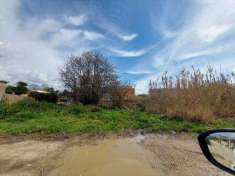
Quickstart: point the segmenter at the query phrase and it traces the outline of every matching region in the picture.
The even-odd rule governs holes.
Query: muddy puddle
[[[151,134],[146,135],[137,135],[134,137],[111,137],[103,139],[96,139],[90,138],[82,139],[79,137],[71,138],[66,140],[52,141],[26,140],[6,143],[0,143],[0,175],[7,176],[74,176],[133,176],[199,176],[215,176],[225,176],[225,174],[214,167],[205,160],[197,144],[195,136],[187,135]]]
[[[65,152],[65,156],[62,160],[62,166],[60,170],[62,175],[79,176],[111,176],[129,175],[142,176],[157,176],[156,171],[151,167],[151,163],[154,159],[152,153],[139,144],[143,140],[143,136],[138,136],[134,138],[114,139],[107,139],[102,141],[98,141],[96,144],[87,146],[75,146],[71,148]]]

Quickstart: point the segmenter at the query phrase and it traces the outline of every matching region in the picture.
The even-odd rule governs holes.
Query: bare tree
[[[104,93],[108,92],[112,87],[118,83],[117,79],[117,75],[113,67],[104,57],[104,56],[98,53],[91,52],[87,52],[79,56],[71,56],[60,71],[61,79],[66,87],[72,92],[73,98],[74,103],[78,103],[79,101],[84,104],[97,104]]]

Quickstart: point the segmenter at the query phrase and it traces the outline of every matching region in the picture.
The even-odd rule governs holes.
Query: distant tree
[[[13,94],[15,91],[16,87],[12,86],[7,86],[5,92],[8,94]]]
[[[104,57],[104,56],[98,53],[91,52],[87,52],[79,56],[71,56],[60,71],[61,80],[62,80],[66,88],[67,88],[71,91],[74,103],[78,103],[79,101],[84,104],[97,104],[101,98],[103,94],[109,90],[117,81],[117,75],[113,67]]]
[[[18,85],[15,87],[15,92],[14,90],[15,94],[19,95],[24,94],[26,94],[28,92],[27,83],[20,81],[16,84]]]
[[[29,97],[31,97],[38,101],[42,101],[46,102],[55,103],[58,101],[58,95],[56,93],[52,92],[48,93],[44,93],[33,91],[32,90],[29,94]]]
[[[6,92],[8,94],[13,94],[13,93],[17,95],[26,94],[28,92],[27,83],[21,81],[17,83],[16,86],[11,86],[11,85],[6,87],[5,93]]]
[[[53,93],[57,91],[53,90],[55,89],[51,87],[48,87],[44,89],[45,91]]]
[[[27,83],[20,81],[18,82],[17,83],[17,87],[27,87],[29,85]]]
[[[8,82],[4,80],[0,80],[0,84],[1,83],[7,84]]]
[[[72,93],[69,91],[65,89],[61,92],[58,92],[58,96],[61,98],[72,99]]]

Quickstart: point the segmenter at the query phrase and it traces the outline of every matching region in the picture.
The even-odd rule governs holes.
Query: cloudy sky
[[[148,80],[153,79],[158,75],[164,71],[168,71],[173,74],[177,73],[180,69],[189,67],[193,65],[198,68],[205,69],[209,65],[226,72],[230,72],[235,71],[235,0],[119,0],[115,1],[105,0],[0,0],[0,79],[8,80],[12,82],[23,80],[33,84],[47,84],[55,86],[59,86],[58,75],[58,70],[70,54],[76,55],[89,50],[102,52],[116,68],[118,73],[123,81],[129,81],[136,85],[136,89],[137,93],[142,93],[147,91]]]

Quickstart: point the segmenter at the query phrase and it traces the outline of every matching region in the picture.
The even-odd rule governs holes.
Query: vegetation
[[[4,80],[0,80],[0,84],[1,83],[7,84],[8,82]]]
[[[26,99],[15,104],[10,105],[4,104],[0,104],[0,134],[24,134],[37,133],[44,134],[59,133],[63,134],[76,133],[95,133],[118,132],[125,130],[147,129],[151,130],[180,131],[199,132],[211,128],[235,127],[235,124],[228,121],[221,121],[217,120],[212,123],[205,123],[188,121],[183,119],[175,118],[169,118],[162,116],[150,114],[143,112],[124,109],[106,109],[101,107],[93,106],[76,105],[64,106],[43,102],[38,102],[31,99]]]
[[[6,90],[4,91],[9,94],[13,94],[13,93],[17,95],[26,94],[28,91],[27,84],[24,82],[20,82],[22,81],[18,82],[16,86],[7,86]]]
[[[233,84],[234,74],[227,75],[223,74],[218,74],[213,68],[208,68],[207,73],[203,74],[200,70],[197,70],[193,68],[192,71],[183,70],[179,75],[174,78],[170,76],[166,73],[157,81],[150,81],[150,97],[146,99],[144,103],[146,111],[156,113],[163,114],[169,117],[180,117],[191,120],[204,121],[211,121],[215,119],[222,118],[235,117],[235,88]]]
[[[8,94],[13,94],[14,93],[16,88],[13,86],[9,86],[11,85],[7,86],[5,92]]]
[[[132,96],[132,92],[129,91],[132,91],[132,87],[131,86],[127,84],[123,84],[119,83],[119,84],[114,85],[110,91],[110,95],[112,103],[112,107],[118,107],[120,108],[124,106],[124,104],[127,108],[128,107],[126,101],[130,99],[128,96],[128,94],[131,94]],[[134,94],[134,89],[133,91],[133,96]]]
[[[103,95],[113,88],[112,87],[118,83],[117,79],[117,75],[113,67],[101,54],[91,52],[87,52],[79,56],[71,56],[60,72],[61,79],[67,89],[72,92],[73,96],[72,96],[74,104],[80,102],[84,104],[98,104]]]
[[[166,130],[198,132],[211,128],[235,127],[235,121],[231,118],[235,116],[235,88],[234,84],[235,74],[219,74],[210,67],[204,75],[200,70],[193,69],[190,71],[182,70],[179,75],[175,77],[169,76],[166,71],[159,79],[150,82],[149,96],[133,96],[134,90],[128,85],[122,85],[119,81],[116,73],[113,68],[102,55],[96,53],[88,52],[78,56],[71,56],[60,72],[61,78],[67,90],[60,92],[56,91],[52,88],[44,89],[49,93],[44,93],[29,91],[25,82],[18,82],[16,87],[12,86],[8,86],[6,90],[7,93],[23,94],[27,93],[30,98],[11,105],[2,103],[0,106],[0,133],[22,134],[27,133],[103,133],[111,131],[134,130],[140,129],[159,130]],[[111,101],[111,108],[104,108],[106,101]],[[75,104],[66,106],[56,104],[59,96],[60,104],[69,104],[72,102]],[[101,100],[104,100],[104,105]]]
[[[56,93],[57,92],[52,92],[44,93],[32,91],[29,93],[29,97],[31,97],[38,101],[43,101],[53,103],[57,103],[58,99],[58,97]]]

